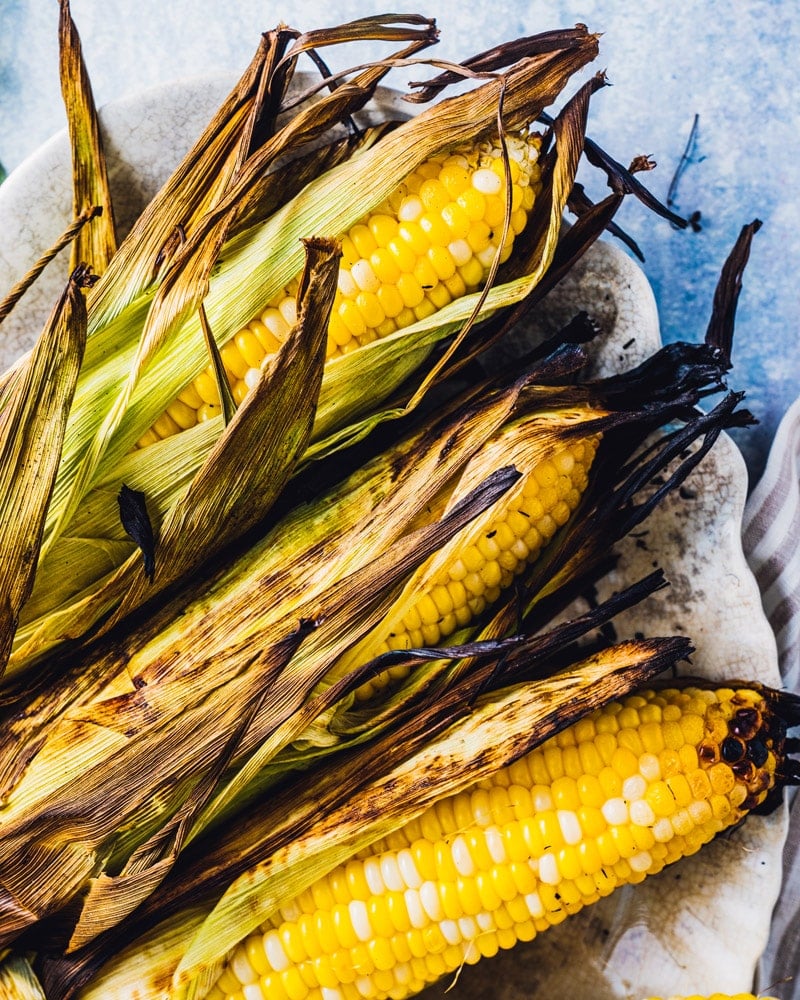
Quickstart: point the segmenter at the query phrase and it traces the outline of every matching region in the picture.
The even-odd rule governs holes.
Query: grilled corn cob
[[[339,356],[429,316],[453,300],[478,289],[484,281],[498,250],[501,264],[511,254],[515,237],[525,226],[539,188],[538,137],[511,137],[507,140],[512,187],[509,229],[503,242],[506,202],[504,162],[499,142],[489,142],[428,159],[402,181],[385,202],[351,228],[343,238],[338,288],[329,323],[327,358]],[[222,346],[221,355],[236,404],[240,404],[258,380],[265,361],[278,350],[296,321],[296,279],[274,297],[263,311]],[[177,398],[137,442],[140,448],[220,414],[221,405],[213,369],[210,364]]]
[[[636,883],[702,846],[763,802],[780,777],[785,726],[758,690],[685,688],[643,692],[594,712],[473,788],[438,802],[417,818],[328,874],[285,905],[235,949],[209,996],[212,1000],[406,998],[437,979],[534,936],[626,883]]]
[[[599,439],[597,434],[569,442],[559,441],[530,458],[521,447],[511,458],[522,475],[518,485],[484,516],[479,518],[421,567],[379,629],[345,656],[344,665],[363,662],[388,651],[434,646],[481,614],[539,554],[576,508],[585,489]],[[410,669],[403,664],[385,670],[355,690],[358,700],[366,700],[394,680],[404,679]],[[524,421],[505,430],[501,436],[510,446],[528,422]]]

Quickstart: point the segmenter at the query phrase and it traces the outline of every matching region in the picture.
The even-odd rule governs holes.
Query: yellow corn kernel
[[[743,993],[734,994],[720,993],[715,993],[708,995],[694,994],[690,996],[682,996],[674,995],[664,999],[666,1000],[776,1000],[776,998],[761,995],[757,996],[751,993]],[[661,998],[655,997],[650,997],[645,1000],[661,1000]]]

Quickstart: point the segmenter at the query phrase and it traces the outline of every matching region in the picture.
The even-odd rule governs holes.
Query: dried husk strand
[[[72,243],[82,228],[95,217],[99,210],[95,205],[67,226],[64,231],[55,241],[39,258],[30,269],[8,292],[0,301],[0,323],[5,319],[51,261],[66,247]],[[5,389],[12,374],[8,373],[6,377],[0,375],[0,395]],[[24,366],[25,361],[23,358],[15,371]]]
[[[284,25],[263,34],[252,62],[197,141],[144,212],[121,247],[111,271],[97,287],[90,301],[90,339],[136,298],[152,288],[197,221],[216,206],[256,147],[274,134],[295,62],[281,65],[290,45],[305,48],[297,31]],[[390,17],[367,19],[342,28],[343,37],[353,40],[391,38],[411,46],[411,52],[432,43],[436,38],[434,24],[425,18]],[[285,200],[292,187],[265,183],[272,197]],[[336,43],[329,30],[311,34],[315,45]],[[285,187],[287,194],[281,195],[278,188]],[[90,346],[89,362],[94,358]]]
[[[66,111],[72,154],[73,214],[76,219],[96,206],[100,212],[79,232],[71,250],[71,269],[87,263],[98,276],[104,272],[117,249],[117,237],[105,158],[98,120],[90,83],[83,57],[80,39],[70,12],[69,0],[60,0],[59,38],[61,87]]]
[[[0,675],[4,671],[11,651],[21,609],[33,587],[36,562],[44,529],[45,517],[60,459],[67,415],[77,380],[86,339],[86,312],[83,290],[93,281],[85,268],[78,268],[73,273],[17,379],[5,388],[0,416],[0,496],[4,497],[0,517]]]
[[[61,81],[72,149],[73,181],[73,221],[59,238],[0,301],[0,323],[6,317],[48,264],[67,246],[71,244],[71,273],[81,266],[90,268],[96,276],[102,274],[116,250],[117,243],[111,199],[99,125],[88,75],[83,61],[80,40],[70,13],[69,0],[60,0],[59,38]],[[7,378],[0,378],[0,386],[6,384]],[[26,364],[23,358],[18,368]]]

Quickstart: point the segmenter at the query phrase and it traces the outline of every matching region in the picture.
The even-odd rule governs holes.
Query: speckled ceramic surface
[[[577,1000],[633,1000],[650,994],[737,991],[749,988],[755,963],[766,939],[772,907],[779,888],[784,819],[781,813],[768,818],[751,818],[744,827],[641,886],[616,893],[529,944],[464,971],[448,995],[453,1000],[484,997],[506,1000],[566,994]],[[743,460],[731,442],[723,437],[686,486],[651,518],[642,540],[625,546],[615,585],[645,575],[655,564],[663,566],[673,586],[619,621],[617,631],[691,635],[697,648],[691,670],[710,677],[745,677],[779,683],[774,640],[762,612],[756,586],[744,560],[739,539],[746,484]],[[126,228],[209,118],[231,81],[219,77],[156,91],[105,108],[102,117],[120,219]],[[611,244],[597,245],[544,304],[536,321],[542,328],[555,328],[581,308],[590,311],[605,330],[595,358],[597,373],[622,370],[654,351],[660,342],[653,294],[639,268]],[[67,146],[63,134],[46,145],[0,188],[0,289],[8,288],[65,226],[71,214]],[[31,342],[63,284],[67,265],[65,256],[50,266],[39,284],[0,328],[0,363],[10,364]],[[427,998],[444,994],[449,982],[427,990]]]

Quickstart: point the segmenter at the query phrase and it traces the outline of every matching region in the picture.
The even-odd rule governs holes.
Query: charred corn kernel
[[[432,315],[455,298],[476,290],[485,281],[498,245],[506,212],[505,183],[499,144],[487,142],[446,157],[436,156],[417,167],[381,205],[342,236],[342,257],[337,291],[329,327],[327,358],[334,358]],[[244,379],[248,370],[261,368],[265,358],[279,349],[296,321],[296,281],[275,296],[260,315],[238,332],[220,350],[235,401],[242,402],[251,388]],[[512,252],[513,238],[523,230],[540,186],[537,137],[509,137],[512,185],[509,237],[501,252],[501,262]],[[220,404],[212,372],[206,372],[203,392],[196,381],[182,393],[181,418],[158,419],[136,444],[141,447],[195,425],[200,405],[194,398],[198,394],[205,403]],[[394,289],[398,294],[384,303],[381,290]],[[400,282],[416,274],[416,282],[403,288]],[[404,306],[412,312],[399,319]]]
[[[388,650],[419,648],[416,631],[421,630],[425,645],[435,646],[494,601],[539,554],[553,533],[547,523],[552,509],[562,503],[565,509],[564,523],[578,502],[588,482],[588,473],[597,445],[597,437],[555,447],[551,455],[527,470],[518,462],[522,477],[495,511],[490,524],[480,521],[460,534],[436,556],[436,568],[428,579],[423,565],[424,590],[412,592],[410,607],[401,600],[402,611],[387,616],[379,631],[368,637],[347,654],[343,664],[356,660],[366,661]],[[356,690],[356,697],[363,701],[386,686],[387,677],[379,675]],[[579,749],[563,757],[574,779],[584,772]],[[559,478],[569,478],[570,489],[575,488],[572,506],[557,499]],[[408,673],[407,667],[393,667],[392,679],[400,679]],[[628,751],[627,760],[633,774],[638,767],[636,755]],[[580,804],[577,792],[573,789],[571,809]],[[615,752],[624,753],[615,742]]]
[[[476,786],[436,802],[411,823],[367,848],[307,890],[238,945],[210,996],[243,996],[248,1000],[316,994],[315,989],[340,990],[354,982],[360,996],[405,998],[463,965],[532,937],[626,883],[636,883],[697,848],[762,801],[776,780],[775,762],[782,738],[772,726],[769,709],[760,691],[741,689],[697,697],[690,688],[645,693],[599,710]],[[716,776],[726,767],[732,778],[720,784],[730,789],[658,817],[649,802],[684,800],[692,784],[682,775],[648,780],[641,771],[652,767],[652,752],[643,750],[637,762],[628,748],[610,753],[611,767],[617,769],[622,794],[595,807],[573,807],[583,788],[595,803],[602,785],[597,775],[567,776],[561,758],[602,734],[614,740],[602,720],[615,714],[627,724],[620,732],[645,730],[654,725],[651,706],[670,705],[698,717],[706,734],[708,720],[728,719],[725,734],[713,720],[714,731],[727,740],[742,718],[756,709],[762,722],[745,740],[746,751],[763,761],[743,778],[734,765],[716,761],[705,768]],[[636,825],[635,814],[650,811],[648,825]],[[322,904],[318,913],[305,912],[309,900]],[[723,994],[708,998],[675,998],[671,1000],[721,1000]]]

